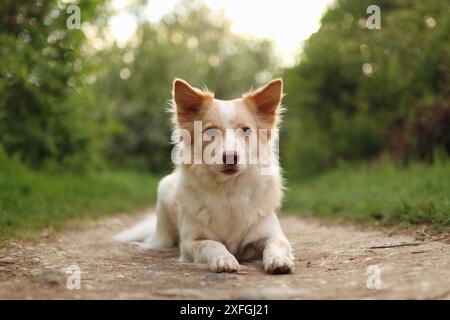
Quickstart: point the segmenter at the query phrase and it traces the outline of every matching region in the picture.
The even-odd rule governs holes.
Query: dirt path
[[[315,220],[305,220],[283,216],[281,220],[288,237],[294,246],[296,274],[272,276],[265,274],[259,262],[245,263],[243,271],[238,274],[214,274],[199,266],[177,262],[177,251],[142,253],[136,246],[113,243],[111,236],[142,219],[143,214],[129,214],[87,223],[75,224],[50,239],[45,239],[35,245],[24,242],[13,242],[12,247],[0,250],[0,299],[92,298],[137,299],[228,299],[257,299],[261,298],[276,299],[374,299],[411,298],[450,299],[450,246],[448,242],[428,240],[419,241],[408,235],[389,236],[383,231],[363,230],[359,227],[328,225]],[[81,273],[81,289],[67,290],[67,275],[64,269],[74,265],[79,266]],[[367,289],[367,267],[380,265],[381,289]],[[377,272],[376,268],[371,279],[376,279]]]

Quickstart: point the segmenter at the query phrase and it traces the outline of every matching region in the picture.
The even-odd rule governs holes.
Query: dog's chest
[[[239,246],[240,242],[246,235],[249,229],[257,222],[258,218],[266,214],[267,209],[263,207],[260,201],[261,195],[259,190],[237,189],[231,192],[225,193],[211,193],[203,195],[203,206],[207,221],[207,225],[210,231],[222,242],[230,246]]]
[[[197,237],[219,241],[227,246],[232,253],[239,249],[261,220],[266,216],[275,212],[281,200],[281,185],[277,177],[269,176],[263,176],[258,174],[241,179],[232,184],[222,185],[208,185],[204,183],[197,183],[196,179],[187,180],[188,184],[179,186],[177,194],[184,223],[193,226]]]

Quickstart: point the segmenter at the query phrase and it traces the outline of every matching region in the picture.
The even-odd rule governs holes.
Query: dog
[[[276,214],[280,207],[283,193],[282,177],[277,154],[278,127],[281,119],[283,88],[282,79],[275,79],[259,89],[246,93],[240,98],[228,101],[216,99],[211,91],[194,88],[185,80],[175,79],[173,83],[171,111],[173,115],[173,141],[175,146],[172,159],[177,163],[173,172],[160,181],[157,192],[156,217],[118,235],[115,239],[124,242],[139,241],[142,248],[148,250],[163,250],[179,246],[182,261],[205,264],[214,272],[238,272],[241,266],[238,262],[262,258],[264,270],[271,274],[293,273],[294,266],[291,246],[281,228]],[[249,161],[253,157],[260,160],[264,156],[264,161]],[[180,162],[180,155],[189,161]],[[214,161],[205,161],[208,154]],[[258,144],[250,142],[257,140]]]

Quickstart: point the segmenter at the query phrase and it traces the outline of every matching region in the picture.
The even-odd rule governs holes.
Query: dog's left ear
[[[253,108],[254,108],[256,113],[265,121],[270,123],[274,123],[277,113],[279,107],[283,96],[283,82],[281,78],[279,78],[269,82],[268,84],[244,96],[244,101]]]

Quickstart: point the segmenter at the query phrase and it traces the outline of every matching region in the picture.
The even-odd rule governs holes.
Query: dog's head
[[[181,149],[184,165],[204,165],[214,173],[226,177],[235,177],[253,165],[257,166],[269,161],[273,156],[273,145],[277,135],[276,131],[279,120],[280,105],[283,94],[282,89],[283,84],[281,79],[273,80],[263,87],[245,94],[240,98],[227,101],[215,99],[213,93],[193,87],[184,80],[176,79],[173,83],[173,106],[175,133],[174,137]]]

